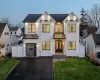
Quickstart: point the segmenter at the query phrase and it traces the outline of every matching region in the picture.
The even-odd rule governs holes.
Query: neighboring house
[[[9,42],[10,44],[10,32],[7,24],[5,23],[0,23],[0,55],[4,56],[8,54],[10,51],[10,47],[8,46],[10,46]]]
[[[12,50],[12,46],[17,45],[18,45],[18,43],[21,39],[22,41],[22,32],[21,28],[20,28],[16,26],[17,27],[9,27],[10,33],[10,45],[11,43],[10,48],[10,53]]]
[[[87,50],[87,52],[96,52],[94,53],[100,52],[100,34],[90,34],[89,36],[85,38]]]
[[[80,51],[82,46],[80,45],[79,40],[79,31],[80,21],[78,17],[73,13],[69,14],[49,14],[46,12],[42,14],[30,14],[25,18],[23,22],[25,26],[24,32],[23,43],[23,47],[19,46],[14,46],[12,50],[13,54],[11,55],[14,57],[23,57],[40,56],[48,56],[59,55],[72,56],[81,57],[85,57],[84,48],[83,51]]]

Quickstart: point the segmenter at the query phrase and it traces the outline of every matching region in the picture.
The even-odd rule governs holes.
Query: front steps
[[[61,60],[62,59],[66,59],[66,55],[53,55],[53,59],[57,59]]]

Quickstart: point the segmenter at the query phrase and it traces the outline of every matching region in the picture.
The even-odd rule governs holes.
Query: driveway
[[[8,76],[6,79],[7,80],[53,80],[53,70],[52,66],[53,62],[52,64],[53,60],[52,62],[52,57],[41,57],[37,58],[26,58],[21,60],[21,61],[16,67]]]

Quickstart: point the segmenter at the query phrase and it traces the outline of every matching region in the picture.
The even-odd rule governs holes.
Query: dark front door
[[[55,43],[55,51],[58,52],[62,52],[62,40],[56,40]]]
[[[26,43],[26,56],[36,56],[36,43]]]

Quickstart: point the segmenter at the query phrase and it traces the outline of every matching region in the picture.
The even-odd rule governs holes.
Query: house
[[[11,43],[10,48],[10,52],[12,52],[12,46],[17,45],[18,45],[19,41],[22,40],[22,32],[21,28],[20,28],[16,26],[17,27],[9,27],[10,33],[10,45]]]
[[[87,49],[88,54],[90,52],[91,52],[95,53],[100,52],[100,34],[90,34],[89,36],[85,38]]]
[[[8,25],[5,23],[0,23],[0,56],[4,56],[8,54],[10,52],[9,48],[10,50],[9,44],[10,46],[9,42],[10,44],[10,31]]]
[[[11,41],[12,45],[17,44],[18,44],[19,40],[22,40],[22,36],[23,32],[22,32],[21,28],[16,26],[17,27],[9,27],[11,36],[12,41],[11,39]]]
[[[43,56],[50,56],[57,55],[72,56],[81,57],[85,57],[85,52],[84,46],[80,45],[79,38],[79,31],[80,21],[78,17],[73,13],[67,14],[50,14],[47,12],[46,12],[42,14],[28,14],[26,18],[25,18],[23,22],[25,26],[24,33],[23,42],[23,46],[13,46],[12,53],[12,57],[29,57],[36,56],[34,57]]]

